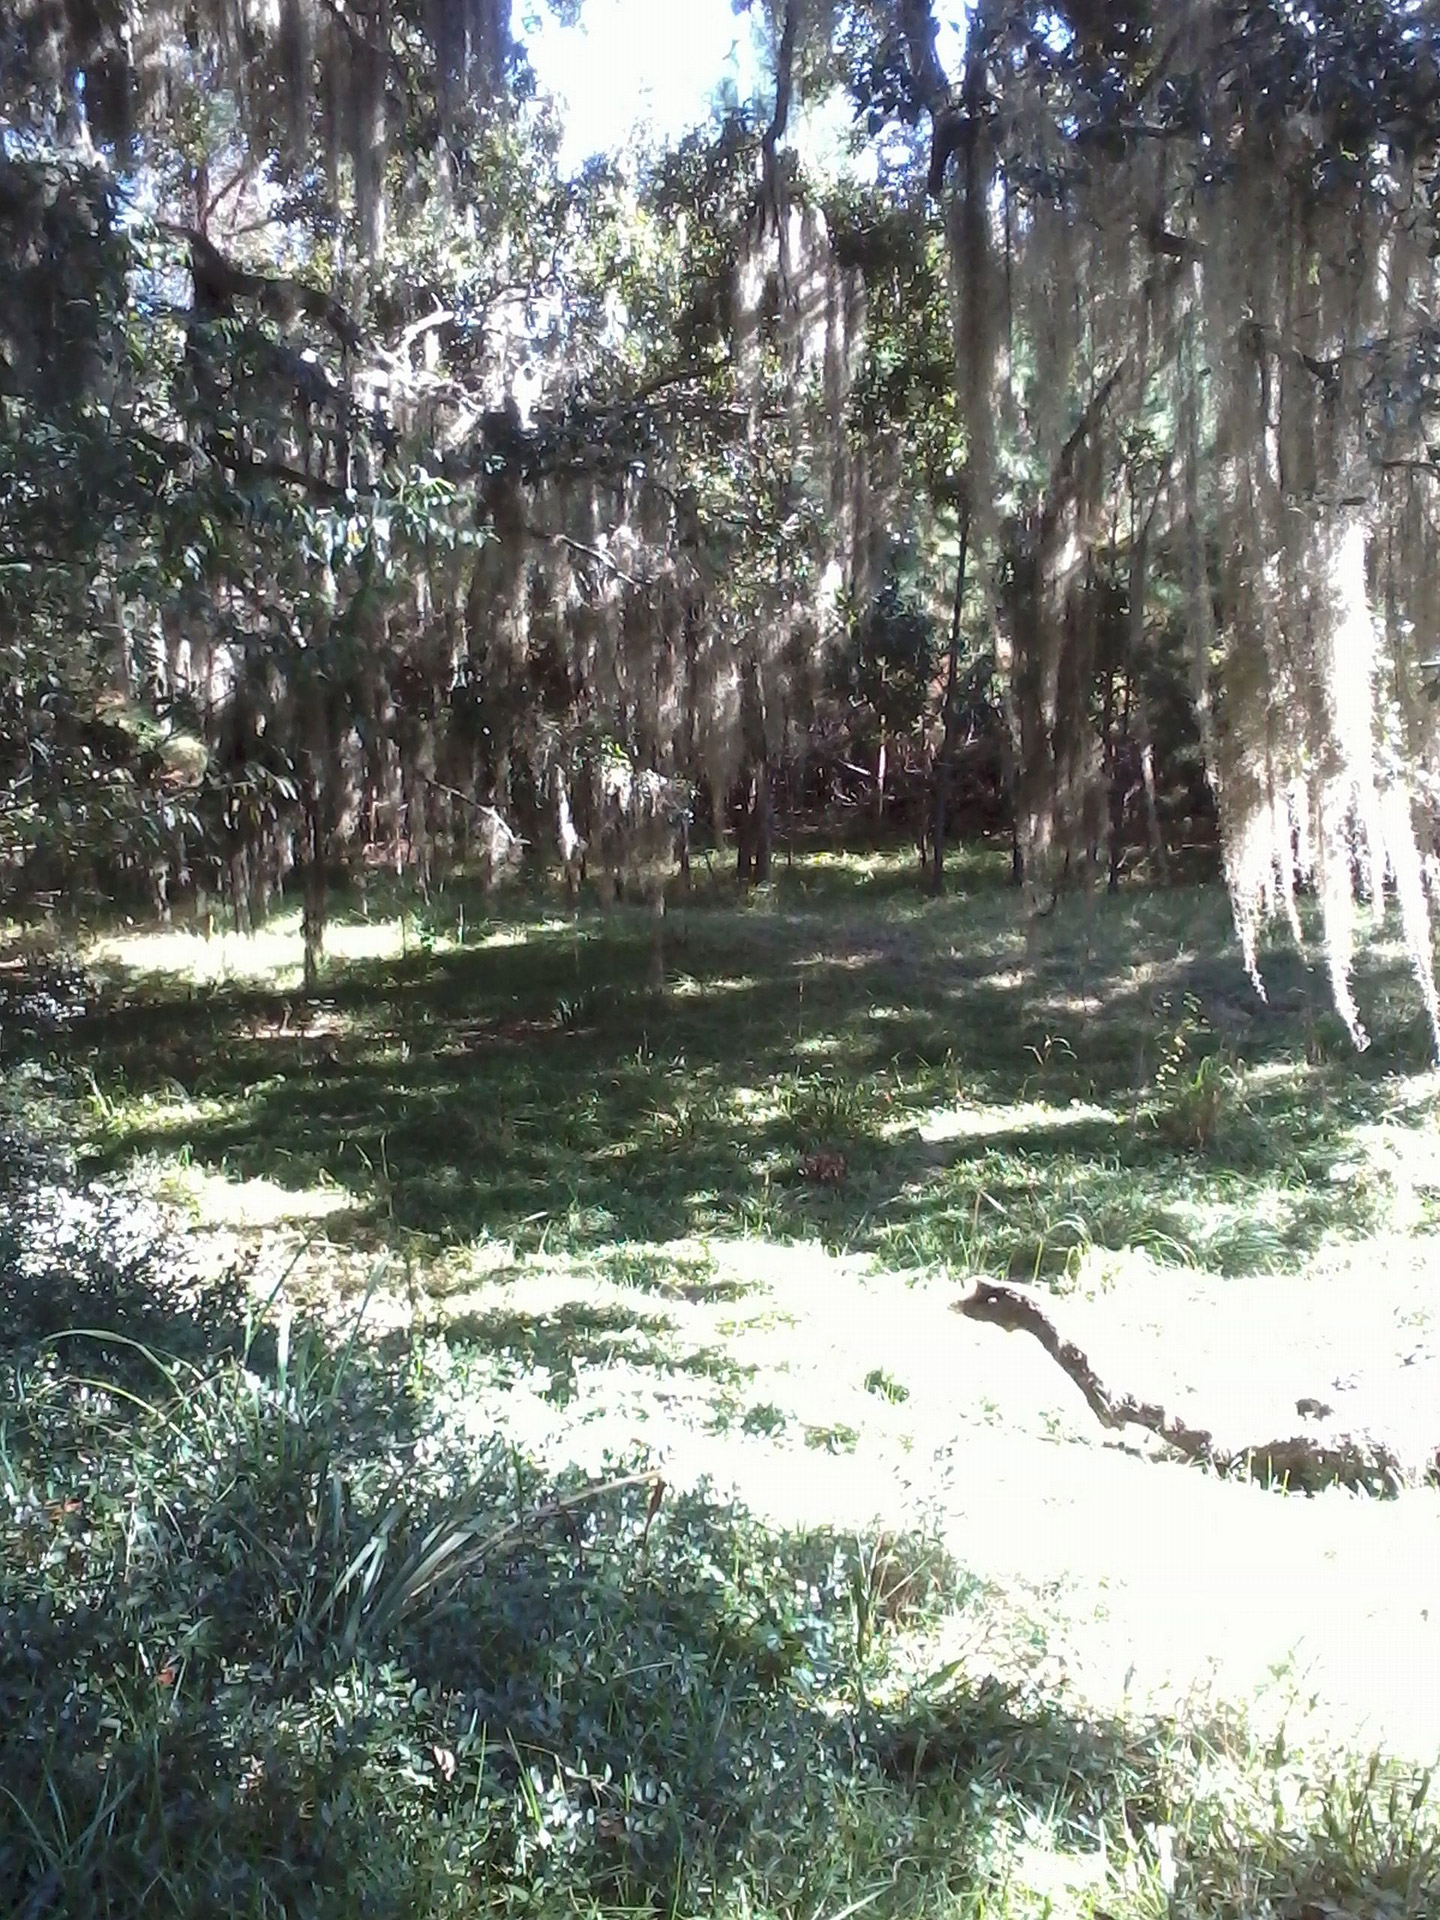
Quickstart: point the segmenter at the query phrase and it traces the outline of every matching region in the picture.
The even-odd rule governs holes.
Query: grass
[[[1363,1263],[1385,1235],[1387,1271],[1433,1244],[1435,1096],[1420,1008],[1393,948],[1371,947],[1360,995],[1376,1044],[1358,1061],[1339,1047],[1319,978],[1272,954],[1270,1012],[1248,1000],[1219,895],[1200,889],[1066,905],[1027,935],[983,858],[945,902],[924,901],[900,861],[806,858],[746,904],[718,887],[671,911],[666,992],[652,990],[648,922],[515,900],[490,919],[455,898],[340,928],[319,998],[297,993],[298,939],[282,923],[249,946],[142,933],[95,949],[111,986],[90,1012],[7,1023],[12,1137],[0,1161],[0,1863],[21,1915],[730,1914],[789,1920],[1426,1914],[1440,1903],[1423,1688],[1431,1498],[1291,1500],[1102,1447],[1062,1388],[1010,1342],[947,1314],[946,1272],[1019,1273],[1084,1296],[1126,1331],[1229,1326],[1300,1349],[1312,1318],[1391,1304]],[[1389,1691],[1419,1724],[1383,1758],[1305,1704],[1346,1681],[1367,1708]],[[90,1191],[33,1132],[35,1097],[62,1114]],[[1319,1676],[1284,1666],[1296,1637],[1323,1638],[1331,1614]],[[1185,1680],[1214,1645],[1235,1656],[1218,1690]],[[1412,1342],[1431,1324],[1420,1284],[1395,1307]],[[1281,1708],[1253,1693],[1272,1666]]]
[[[1378,1043],[1360,1063],[1336,1044],[1322,982],[1283,952],[1268,961],[1279,1014],[1255,1001],[1230,950],[1224,898],[1203,890],[1068,906],[1026,937],[1002,888],[989,884],[937,904],[922,900],[907,871],[881,866],[868,898],[850,862],[805,861],[748,910],[720,891],[671,916],[669,993],[649,988],[649,926],[643,914],[469,924],[459,945],[456,909],[392,924],[389,951],[374,921],[361,927],[363,956],[334,965],[319,1002],[305,1004],[283,979],[187,982],[153,971],[73,1036],[93,1086],[93,1164],[114,1170],[148,1157],[326,1199],[332,1240],[404,1232],[427,1260],[486,1241],[583,1259],[613,1244],[744,1233],[877,1255],[891,1268],[1062,1269],[1077,1244],[1144,1245],[1230,1273],[1281,1263],[1376,1223],[1387,1199],[1372,1183],[1329,1180],[1350,1128],[1385,1117],[1392,1080],[1426,1065],[1424,1017],[1395,954],[1380,954],[1368,979]],[[110,944],[110,964],[174,963],[177,936]],[[843,1155],[844,1179],[806,1180],[799,1162],[823,1150]],[[272,967],[294,967],[293,943],[259,942]]]
[[[605,1483],[554,1480],[502,1433],[455,1421],[455,1371],[362,1344],[338,1346],[300,1321],[282,1331],[212,1304],[206,1328],[176,1321],[177,1359],[97,1328],[61,1341],[6,1323],[0,1670],[0,1848],[16,1911],[29,1915],[715,1913],[833,1916],[859,1905],[882,1915],[1237,1914],[1262,1909],[1424,1914],[1440,1892],[1428,1778],[1412,1769],[1259,1750],[1233,1721],[1127,1723],[1089,1713],[1032,1674],[1041,1646],[996,1631],[995,1600],[924,1536],[775,1532],[699,1494],[655,1497],[615,1461]],[[132,1272],[116,1301],[153,1325],[177,1305],[156,1276]]]

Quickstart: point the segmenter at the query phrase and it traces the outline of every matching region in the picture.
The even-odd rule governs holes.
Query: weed
[[[746,1433],[772,1435],[782,1432],[787,1424],[787,1416],[782,1408],[768,1402],[757,1404],[748,1409],[741,1424]]]
[[[600,1011],[601,997],[597,989],[592,986],[558,997],[554,1006],[554,1018],[557,1025],[566,1032],[576,1033],[594,1024]]]
[[[867,1374],[864,1383],[866,1390],[884,1399],[895,1406],[909,1399],[909,1389],[894,1379],[883,1368],[874,1368]]]
[[[1187,992],[1176,1010],[1167,999],[1161,1002],[1161,1013],[1169,1017],[1153,1079],[1153,1096],[1148,1115],[1161,1138],[1180,1151],[1203,1153],[1213,1148],[1221,1134],[1247,1117],[1243,1071],[1232,1054],[1225,1048],[1203,1051],[1211,1037],[1200,999]]]
[[[875,1094],[865,1083],[833,1076],[805,1077],[788,1082],[779,1092],[778,1103],[783,1126],[791,1138],[805,1151],[817,1152],[861,1136],[871,1124]]]

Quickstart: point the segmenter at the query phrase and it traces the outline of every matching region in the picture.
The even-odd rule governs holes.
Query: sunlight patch
[[[739,975],[727,977],[709,976],[702,980],[686,975],[678,975],[669,982],[667,991],[672,998],[710,1000],[723,995],[755,991],[757,983],[751,975]]]
[[[824,1286],[840,1275],[856,1278],[875,1270],[869,1255],[834,1255],[816,1241],[778,1243],[760,1239],[717,1239],[710,1243],[710,1258],[716,1273],[728,1279],[738,1279],[790,1286]]]
[[[340,1188],[309,1187],[292,1191],[264,1178],[237,1180],[192,1166],[167,1172],[167,1182],[197,1208],[207,1226],[255,1231],[327,1220],[354,1209],[354,1196]]]
[[[447,1250],[426,1282],[426,1291],[434,1297],[446,1298],[461,1289],[512,1274],[518,1267],[514,1240],[483,1235],[464,1246]]]
[[[1121,971],[1112,992],[1117,995],[1131,995],[1149,989],[1156,989],[1168,984],[1176,973],[1194,963],[1195,955],[1183,948],[1173,959],[1138,962]]]
[[[844,1044],[838,1037],[817,1035],[796,1040],[792,1049],[796,1054],[809,1058],[841,1058],[845,1052]]]
[[[1036,1011],[1051,1014],[1062,1014],[1077,1018],[1092,1018],[1103,1012],[1105,1003],[1100,996],[1093,994],[1071,994],[1057,993],[1038,999],[1035,1003]]]
[[[299,910],[279,915],[251,935],[221,930],[210,935],[191,929],[172,927],[139,928],[97,940],[85,953],[87,964],[142,977],[184,979],[202,987],[234,982],[298,981],[303,970],[303,940]],[[334,922],[326,930],[327,960],[356,962],[397,959],[416,946],[413,930],[401,918]]]
[[[861,971],[877,963],[885,956],[879,948],[868,948],[842,953],[830,951],[818,951],[805,956],[795,962],[796,970],[809,971],[850,972]]]
[[[887,1137],[898,1138],[915,1134],[928,1145],[1035,1130],[1039,1132],[1098,1123],[1114,1127],[1120,1126],[1120,1118],[1110,1109],[1077,1100],[1062,1108],[1034,1102],[1004,1106],[990,1105],[983,1108],[950,1107],[933,1109],[916,1121],[910,1117],[889,1122],[882,1131]]]
[[[1110,1881],[1110,1866],[1105,1852],[1066,1853],[1057,1849],[1051,1837],[1018,1846],[1013,1864],[1015,1877],[1028,1891],[1042,1899],[1057,1912],[1066,1910],[1077,1895],[1103,1891]]]

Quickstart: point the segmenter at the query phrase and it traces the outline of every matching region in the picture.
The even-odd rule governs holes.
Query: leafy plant
[[[788,1132],[802,1148],[815,1151],[853,1140],[869,1126],[875,1095],[860,1082],[836,1076],[801,1077],[783,1087],[778,1104]]]
[[[866,1390],[877,1395],[894,1405],[903,1404],[909,1397],[909,1389],[894,1379],[883,1368],[874,1368],[867,1374],[864,1383]]]
[[[1185,994],[1164,1038],[1152,1083],[1151,1122],[1163,1139],[1183,1151],[1202,1153],[1213,1147],[1218,1137],[1245,1115],[1244,1071],[1226,1049],[1197,1052],[1210,1035],[1201,1003],[1195,995]]]

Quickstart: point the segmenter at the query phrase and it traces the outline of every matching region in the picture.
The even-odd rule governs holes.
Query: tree
[[[955,319],[955,379],[966,446],[973,536],[986,553],[1017,749],[1017,825],[1032,904],[1042,903],[1095,842],[1103,757],[1090,714],[1096,638],[1092,559],[1126,478],[1126,449],[1138,427],[1161,435],[1165,476],[1146,535],[1183,556],[1194,672],[1194,704],[1220,805],[1226,870],[1246,965],[1259,986],[1259,929],[1277,911],[1299,932],[1296,883],[1314,882],[1336,1003],[1363,1045],[1351,984],[1356,898],[1395,895],[1438,1044],[1440,1033],[1430,929],[1440,739],[1417,671],[1433,621],[1436,507],[1432,157],[1437,50],[1435,21],[1406,4],[1229,7],[1198,0],[1109,8],[988,0],[972,13],[963,72],[954,83],[940,64],[930,0],[865,8],[871,36],[870,83],[890,82],[894,112],[930,123],[929,190],[944,201]]]
[[[834,660],[835,688],[865,710],[874,729],[875,765],[875,810],[877,821],[883,817],[889,743],[914,735],[929,707],[937,663],[934,624],[920,597],[892,572],[869,607],[853,622],[847,644]]]
[[[742,793],[741,867],[761,879],[769,856],[769,772],[788,739],[805,734],[824,636],[849,585],[856,541],[842,409],[860,308],[859,277],[837,257],[823,212],[783,151],[785,82],[765,133],[741,121],[648,169],[591,168],[578,186],[557,174],[554,131],[496,8],[312,10],[299,0],[237,43],[224,11],[150,15],[153,36],[130,41],[107,13],[28,40],[14,109],[31,141],[128,210],[117,231],[119,317],[143,376],[146,429],[168,477],[152,572],[114,581],[118,620],[143,640],[145,696],[189,711],[211,750],[181,868],[249,921],[292,873],[302,879],[308,976],[320,965],[327,875],[366,846],[430,876],[437,860],[559,845],[568,865],[585,840],[613,839],[613,768],[708,791],[714,815]],[[32,354],[17,397],[44,432],[53,400]],[[98,80],[107,62],[124,69],[127,107]],[[83,565],[74,517],[63,537]]]
[[[0,167],[0,248],[0,667],[6,694],[0,742],[6,880],[25,893],[147,892],[193,816],[193,798],[207,762],[203,744],[175,711],[149,698],[134,669],[145,637],[133,624],[133,594],[140,581],[164,595],[176,581],[164,551],[177,498],[175,449],[149,429],[148,407],[154,386],[136,358],[126,310],[131,245],[121,230],[114,189],[92,169],[59,156],[10,156]]]

